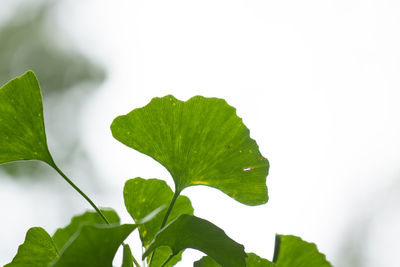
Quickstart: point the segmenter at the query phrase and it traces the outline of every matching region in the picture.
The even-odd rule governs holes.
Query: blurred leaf
[[[246,256],[243,246],[237,243],[227,236],[224,231],[213,224],[203,219],[187,214],[183,214],[159,231],[150,245],[143,255],[143,258],[147,257],[155,248],[162,246],[167,246],[171,248],[174,256],[184,249],[191,248],[199,250],[210,256],[217,262],[223,266],[245,266],[245,260]]]
[[[13,161],[24,160],[40,160],[52,165],[53,161],[48,149],[44,126],[42,101],[40,89],[38,82],[33,72],[29,71],[20,77],[14,79],[5,85],[0,90],[0,164]]]
[[[155,209],[162,206],[168,206],[173,198],[173,193],[169,186],[164,181],[156,179],[148,179],[136,178],[126,181],[124,189],[124,195],[125,205],[128,211],[136,223],[137,223],[146,215]],[[153,219],[139,226],[138,227],[143,246],[147,248],[150,243],[156,234],[160,229],[166,210],[163,210]],[[167,222],[171,221],[175,218],[184,213],[189,214],[193,214],[193,208],[189,199],[184,196],[179,196],[172,209]],[[156,251],[152,261],[152,266],[160,266],[169,256],[172,252],[167,248],[159,248]],[[170,262],[178,262],[180,259],[180,253]]]
[[[19,267],[23,266],[40,267],[46,266],[59,256],[56,248],[51,237],[43,228],[37,227],[33,227],[28,230],[25,240],[23,244],[19,246],[17,254],[11,262],[4,267]]]
[[[7,80],[29,69],[33,69],[40,79],[44,90],[46,94],[54,92],[61,92],[71,88],[79,83],[88,82],[94,82],[98,83],[103,81],[105,76],[104,70],[76,50],[63,32],[54,21],[54,13],[57,6],[56,1],[46,1],[41,5],[26,3],[20,8],[12,19],[4,24],[0,30],[0,63],[0,81]]]
[[[58,250],[61,250],[71,237],[79,230],[81,226],[86,225],[92,225],[105,224],[104,220],[101,217],[97,212],[93,211],[88,211],[80,215],[74,216],[71,220],[70,224],[63,228],[57,229],[53,236],[54,242]],[[108,220],[112,224],[119,224],[120,220],[118,214],[114,210],[108,209],[101,209],[102,213]]]
[[[246,266],[249,267],[272,267],[276,266],[275,264],[267,260],[260,257],[253,253],[248,253],[247,255],[246,262]],[[215,262],[212,258],[208,256],[204,256],[199,260],[195,262],[194,263],[194,267],[220,267],[221,265]]]
[[[135,109],[126,115],[117,117],[112,123],[111,128],[114,137],[124,144],[152,157],[168,169],[173,178],[178,192],[189,186],[196,185],[206,185],[219,189],[239,202],[249,205],[257,205],[266,203],[268,199],[266,181],[269,165],[267,160],[261,154],[255,141],[249,137],[249,131],[237,115],[235,109],[227,104],[225,100],[198,96],[192,98],[185,102],[178,100],[171,95],[160,98],[153,98],[149,104],[142,108]]]
[[[45,1],[23,1],[11,19],[0,25],[0,84],[30,69],[34,70],[36,74],[40,78],[41,88],[45,98],[52,97],[46,106],[48,112],[46,118],[51,123],[47,129],[47,135],[55,152],[54,156],[63,161],[79,161],[82,166],[89,166],[90,162],[86,156],[86,151],[83,151],[75,130],[65,131],[76,127],[60,127],[61,121],[64,125],[77,118],[82,103],[87,99],[86,94],[105,79],[105,70],[79,51],[72,43],[56,21],[56,17],[59,1],[43,0]],[[24,178],[33,176],[37,177],[36,181],[40,179],[48,179],[54,173],[37,162],[32,162],[21,164],[15,162],[0,166],[0,171],[9,175],[0,175],[2,177]],[[90,166],[84,170],[89,173]],[[1,6],[7,10],[7,4]],[[81,162],[86,159],[86,163]]]
[[[129,245],[125,244],[124,246],[123,244],[123,259],[122,266],[120,267],[133,267],[133,256],[131,251]]]
[[[118,248],[126,238],[136,227],[136,225],[130,225],[126,224],[124,225],[83,225],[80,230],[68,243],[60,252],[59,258],[50,265],[52,266],[59,267],[82,266],[111,267],[113,259]]]
[[[278,267],[333,267],[326,259],[325,255],[319,252],[315,244],[304,241],[300,238],[295,236],[289,235],[277,235],[276,240],[274,256],[274,261]]]

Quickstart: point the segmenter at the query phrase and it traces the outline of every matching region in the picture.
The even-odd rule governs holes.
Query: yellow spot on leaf
[[[145,237],[147,235],[147,231],[145,230],[142,232],[142,236]]]
[[[193,181],[192,184],[195,185],[209,185],[209,182],[205,181]]]

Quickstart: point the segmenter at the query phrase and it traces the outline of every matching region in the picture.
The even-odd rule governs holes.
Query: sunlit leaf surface
[[[147,256],[158,247],[162,246],[166,246],[170,247],[174,255],[178,254],[182,249],[191,248],[199,250],[211,257],[218,263],[225,267],[233,266],[238,267],[245,266],[245,261],[246,255],[244,251],[244,247],[227,236],[224,231],[213,224],[203,219],[187,214],[182,214],[159,232],[144,254],[143,257]]]
[[[58,253],[54,243],[51,237],[43,228],[37,227],[33,227],[28,230],[25,240],[23,244],[19,246],[17,254],[14,258],[12,262],[4,266],[7,267],[21,267],[25,266],[38,267],[48,266],[48,264],[58,257]]]
[[[268,198],[266,183],[266,178],[269,166],[267,159],[262,156],[255,141],[249,137],[249,131],[236,114],[236,110],[221,99],[196,96],[185,102],[178,100],[172,96],[167,96],[160,98],[155,98],[145,107],[136,109],[126,115],[117,117],[112,123],[111,128],[114,137],[124,144],[152,157],[166,167],[173,177],[178,192],[189,186],[198,185],[207,185],[218,189],[240,202],[250,205],[259,205],[267,202]]]

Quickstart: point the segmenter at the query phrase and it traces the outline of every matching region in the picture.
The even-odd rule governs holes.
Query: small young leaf
[[[25,240],[23,244],[19,246],[17,254],[11,262],[4,267],[15,267],[28,266],[37,267],[48,266],[52,261],[58,257],[58,253],[56,248],[51,237],[43,228],[37,227],[33,227],[28,230]]]
[[[126,208],[136,223],[138,223],[144,216],[160,206],[168,206],[173,198],[173,193],[169,186],[164,181],[156,179],[148,179],[136,178],[126,181],[124,188],[124,199]],[[154,237],[159,230],[166,212],[165,208],[154,218],[146,223],[138,226],[139,232],[143,247],[147,248]],[[189,214],[193,214],[193,208],[189,199],[184,196],[179,196],[176,201],[168,218],[168,222],[184,213]],[[160,248],[155,251],[152,262],[152,267],[161,266],[164,261],[168,258],[171,252],[168,248]],[[180,260],[181,256],[179,253],[170,261],[175,263]]]
[[[133,256],[131,251],[129,245],[125,244],[123,247],[123,259],[122,266],[120,267],[133,267]]]
[[[125,224],[123,225],[83,225],[80,231],[73,236],[60,252],[59,258],[53,262],[50,266],[59,267],[82,266],[90,266],[107,267],[112,266],[113,259],[118,248],[126,238],[136,227],[136,225]]]
[[[157,208],[164,205],[168,207],[173,197],[173,192],[164,180],[152,179],[134,178],[136,179],[131,179],[126,182],[123,190],[125,205],[127,210],[137,224],[145,215],[146,215]],[[153,239],[155,235],[159,230],[166,212],[165,208],[154,218],[146,223],[143,224],[138,227],[143,246],[147,248],[150,243]],[[185,213],[189,214],[193,214],[193,208],[189,199],[184,196],[179,196],[169,216],[168,222],[172,220],[181,214]]]
[[[289,235],[277,235],[275,249],[274,261],[278,267],[301,267],[305,266],[310,267],[333,267],[326,259],[325,255],[319,252],[315,244],[304,241],[300,238],[295,236]]]
[[[176,189],[178,193],[187,187],[195,185],[206,185],[219,189],[239,202],[249,205],[258,205],[266,203],[268,199],[266,181],[269,165],[267,160],[261,154],[256,143],[249,135],[249,131],[237,115],[235,109],[227,104],[225,100],[198,96],[192,98],[185,102],[178,100],[172,96],[166,96],[162,98],[153,98],[151,102],[143,108],[135,109],[126,115],[117,117],[111,125],[112,134],[117,140],[130,147],[150,156],[162,164],[171,174],[174,180]]]
[[[273,263],[267,260],[260,257],[253,253],[249,253],[247,254],[246,263],[246,267],[274,267],[277,266]],[[212,258],[208,256],[204,256],[199,260],[195,262],[194,263],[194,267],[221,267],[221,265],[215,262]]]
[[[29,71],[23,75],[10,81],[0,89],[0,164],[3,163],[22,160],[40,160],[48,163],[51,165],[53,161],[48,149],[44,125],[42,99],[39,84],[33,72]]]
[[[147,257],[155,249],[161,246],[167,246],[171,248],[173,255],[177,255],[181,251],[187,248],[191,248],[199,250],[210,256],[218,263],[225,267],[233,266],[238,267],[245,266],[245,261],[246,255],[244,251],[244,247],[227,236],[224,231],[213,224],[203,219],[187,214],[183,214],[159,231],[150,245],[143,255],[143,258]]]
[[[63,228],[60,228],[54,233],[53,238],[55,244],[58,250],[61,250],[62,248],[75,233],[79,230],[82,225],[92,225],[105,224],[104,220],[100,217],[98,213],[93,211],[88,211],[84,213],[73,217],[71,220],[70,224]],[[110,209],[101,209],[102,212],[110,223],[120,224],[120,220],[117,214],[114,210]]]

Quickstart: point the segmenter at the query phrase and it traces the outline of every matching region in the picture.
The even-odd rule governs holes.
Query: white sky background
[[[81,49],[106,66],[109,72],[108,79],[90,100],[79,123],[84,127],[83,137],[94,158],[98,173],[102,173],[107,194],[96,199],[100,206],[111,206],[117,209],[126,223],[130,219],[123,206],[122,189],[125,180],[136,176],[165,179],[172,186],[172,180],[167,172],[155,161],[124,146],[112,138],[109,127],[113,118],[147,104],[152,97],[172,94],[183,101],[195,95],[224,98],[235,107],[259,145],[261,153],[270,160],[271,167],[267,182],[270,200],[265,206],[248,207],[238,203],[216,190],[205,187],[189,188],[182,193],[191,198],[196,215],[209,220],[221,227],[235,240],[245,245],[247,251],[271,260],[275,233],[294,234],[315,243],[335,266],[340,265],[339,252],[348,231],[365,218],[372,226],[365,248],[365,266],[397,266],[397,253],[400,247],[396,239],[400,234],[399,194],[400,166],[400,77],[400,1],[358,1],[354,0],[332,1],[233,1],[120,1],[90,0],[84,1],[66,1],[58,8],[61,23]],[[188,266],[202,254],[185,252],[183,261],[177,266]],[[0,263],[9,260],[12,255],[7,255]],[[26,228],[12,230],[26,233]],[[21,239],[12,246],[17,247]]]

